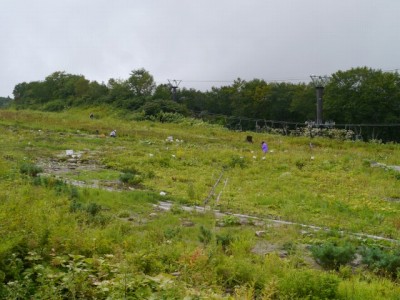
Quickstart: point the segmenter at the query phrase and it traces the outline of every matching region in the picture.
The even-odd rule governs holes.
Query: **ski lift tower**
[[[177,101],[176,96],[176,92],[178,87],[181,82],[181,80],[170,80],[168,79],[170,90],[171,88],[172,93],[172,97],[175,102]]]
[[[323,95],[324,89],[329,80],[329,76],[324,76],[310,75],[313,84],[316,89],[317,105],[317,114],[316,125],[318,126],[322,125],[323,100]]]

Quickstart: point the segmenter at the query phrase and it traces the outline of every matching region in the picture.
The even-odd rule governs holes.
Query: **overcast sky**
[[[395,0],[0,0],[0,96],[11,96],[15,85],[22,82],[40,81],[55,71],[84,75],[87,79],[106,82],[111,78],[127,79],[132,70],[144,68],[152,74],[157,84],[168,83],[168,79],[182,80],[180,87],[208,89],[212,86],[228,85],[238,77],[247,80],[256,78],[268,81],[279,80],[308,82],[310,74],[329,75],[339,70],[347,70],[353,67],[365,66],[386,71],[400,68],[400,0]]]

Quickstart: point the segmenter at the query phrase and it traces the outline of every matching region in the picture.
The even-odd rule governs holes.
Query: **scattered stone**
[[[288,256],[288,255],[287,251],[283,250],[282,250],[278,252],[278,254],[280,258],[284,258]]]
[[[353,267],[357,267],[361,265],[362,263],[362,258],[363,258],[360,254],[356,253],[355,256],[354,260],[350,262],[350,265]]]
[[[150,218],[154,218],[158,216],[158,214],[153,212],[154,213],[150,213],[149,216]]]
[[[265,236],[266,232],[267,231],[256,231],[255,234],[257,237],[261,237]]]
[[[193,227],[195,225],[194,222],[193,222],[190,220],[182,220],[182,221],[181,223],[183,227]]]
[[[225,227],[225,223],[223,221],[219,220],[216,222],[216,227]]]
[[[387,197],[383,199],[390,202],[400,202],[400,198],[396,197]]]
[[[241,225],[249,225],[250,223],[249,219],[247,218],[240,218],[239,223]]]
[[[265,222],[261,220],[257,219],[253,219],[252,222],[253,226],[260,227],[261,227],[265,226]]]

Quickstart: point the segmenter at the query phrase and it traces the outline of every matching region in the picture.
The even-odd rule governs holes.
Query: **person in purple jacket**
[[[261,148],[264,154],[266,154],[268,151],[268,146],[265,141],[262,141],[261,146]]]

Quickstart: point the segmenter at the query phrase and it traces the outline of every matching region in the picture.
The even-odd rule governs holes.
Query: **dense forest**
[[[6,107],[10,105],[12,101],[13,100],[9,97],[0,97],[0,108]]]
[[[14,96],[13,106],[18,109],[27,108],[48,111],[60,111],[70,107],[108,104],[115,107],[137,112],[142,118],[155,118],[161,121],[168,121],[172,114],[200,117],[212,122],[217,122],[232,129],[243,130],[260,130],[276,126],[303,127],[306,121],[315,120],[316,110],[316,92],[312,83],[267,82],[261,79],[246,81],[238,78],[230,85],[214,87],[207,91],[186,88],[174,89],[168,84],[156,84],[152,75],[146,69],[137,69],[132,71],[127,79],[109,79],[106,84],[88,80],[82,75],[69,74],[65,72],[56,72],[46,77],[43,81],[23,82],[16,85],[13,92]],[[335,122],[335,128],[350,129],[363,138],[387,141],[399,141],[398,133],[400,120],[400,77],[398,72],[386,72],[365,67],[361,67],[339,72],[332,74],[324,90],[323,121]]]

